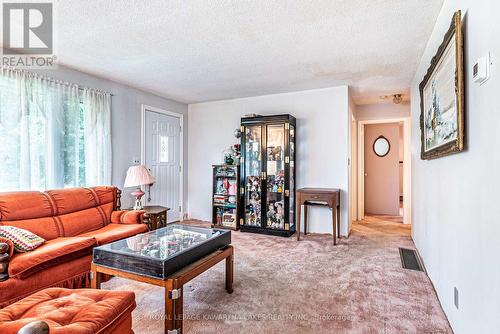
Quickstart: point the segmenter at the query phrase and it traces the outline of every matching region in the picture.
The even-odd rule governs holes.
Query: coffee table
[[[163,228],[94,248],[92,267],[92,288],[100,289],[103,274],[120,277],[164,287],[165,291],[165,325],[164,332],[170,334],[182,334],[183,320],[183,285],[221,261],[226,259],[226,269],[225,286],[228,293],[232,293],[233,275],[233,260],[234,250],[231,244],[231,231],[174,224]]]

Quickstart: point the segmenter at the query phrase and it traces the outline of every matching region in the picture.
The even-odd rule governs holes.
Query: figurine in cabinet
[[[269,205],[269,211],[268,209],[267,215],[269,219],[274,220],[276,215],[276,213],[274,205],[271,202]]]
[[[267,150],[268,161],[280,161],[282,156],[282,150],[280,146],[276,147],[269,147]]]
[[[231,196],[236,196],[237,194],[237,184],[236,180],[232,179],[233,180],[229,180],[228,193]]]
[[[218,208],[217,211],[217,216],[216,221],[217,219],[217,223],[219,226],[222,222],[223,211],[222,208]]]

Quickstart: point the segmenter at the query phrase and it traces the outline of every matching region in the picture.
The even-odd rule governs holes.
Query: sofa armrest
[[[145,223],[144,219],[147,215],[145,211],[141,210],[119,210],[117,211],[113,211],[111,215],[111,223],[126,224],[136,224]]]
[[[21,328],[17,333],[18,334],[49,334],[49,327],[47,323],[43,321],[35,321],[30,323],[29,323]]]
[[[0,282],[3,281],[7,280],[9,278],[8,271],[8,267],[10,259],[13,253],[14,249],[13,243],[9,240],[8,239],[0,238]]]

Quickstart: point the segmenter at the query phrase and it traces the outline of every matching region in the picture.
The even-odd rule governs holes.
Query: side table
[[[332,188],[302,188],[297,190],[297,240],[300,241],[300,230],[301,208],[304,204],[304,235],[307,234],[308,205],[312,205],[329,207],[332,211],[333,235],[333,242],[335,246],[337,243],[337,235],[340,239],[340,190]]]
[[[160,206],[144,206],[142,210],[144,210],[146,213],[148,217],[148,222],[146,222],[148,226],[149,230],[155,230],[159,228],[166,227],[167,225],[167,213],[170,209],[171,208]]]

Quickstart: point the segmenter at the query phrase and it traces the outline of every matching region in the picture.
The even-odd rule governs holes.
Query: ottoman
[[[50,334],[132,334],[132,319],[131,312],[136,306],[134,293],[125,291],[113,291],[86,289],[75,289],[49,288],[33,294],[0,310],[0,334],[16,334],[22,327],[28,326],[19,333],[43,333],[44,322],[48,325]]]

